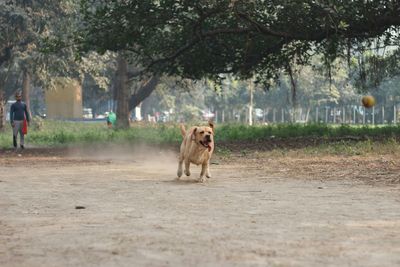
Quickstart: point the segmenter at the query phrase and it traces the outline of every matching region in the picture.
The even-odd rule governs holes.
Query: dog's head
[[[198,144],[209,150],[207,151],[211,151],[211,150],[214,145],[214,124],[211,122],[209,122],[209,126],[203,126],[194,128],[192,135],[192,140],[193,140]]]

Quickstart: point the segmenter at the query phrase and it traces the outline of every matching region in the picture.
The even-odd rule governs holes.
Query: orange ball
[[[362,105],[366,108],[370,108],[374,106],[375,104],[375,98],[373,96],[369,95],[367,96],[362,97]]]

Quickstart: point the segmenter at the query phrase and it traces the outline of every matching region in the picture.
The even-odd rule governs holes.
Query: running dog
[[[209,167],[210,163],[210,159],[214,150],[214,125],[212,122],[208,122],[209,126],[195,126],[186,131],[184,126],[181,123],[180,128],[183,139],[180,149],[179,162],[177,173],[178,179],[182,176],[182,172],[183,162],[185,163],[185,168],[184,173],[188,176],[190,176],[190,163],[203,166],[202,167],[200,175],[199,182],[205,182],[204,175],[208,178],[211,178]]]

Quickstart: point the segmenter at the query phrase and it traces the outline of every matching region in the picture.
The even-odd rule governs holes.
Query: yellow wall
[[[54,119],[67,119],[82,118],[83,113],[82,110],[82,89],[81,85],[77,81],[65,78],[57,78],[56,85],[54,90],[47,90],[45,93],[45,97],[47,109],[47,118]]]

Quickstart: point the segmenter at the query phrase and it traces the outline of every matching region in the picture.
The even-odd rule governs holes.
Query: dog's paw
[[[189,170],[186,170],[184,171],[186,176],[190,176],[191,174]]]
[[[178,170],[177,175],[178,180],[182,175],[182,170]]]
[[[207,179],[208,178],[212,178],[211,174],[206,174]]]
[[[200,177],[198,180],[199,183],[204,183],[205,181],[204,177]]]

